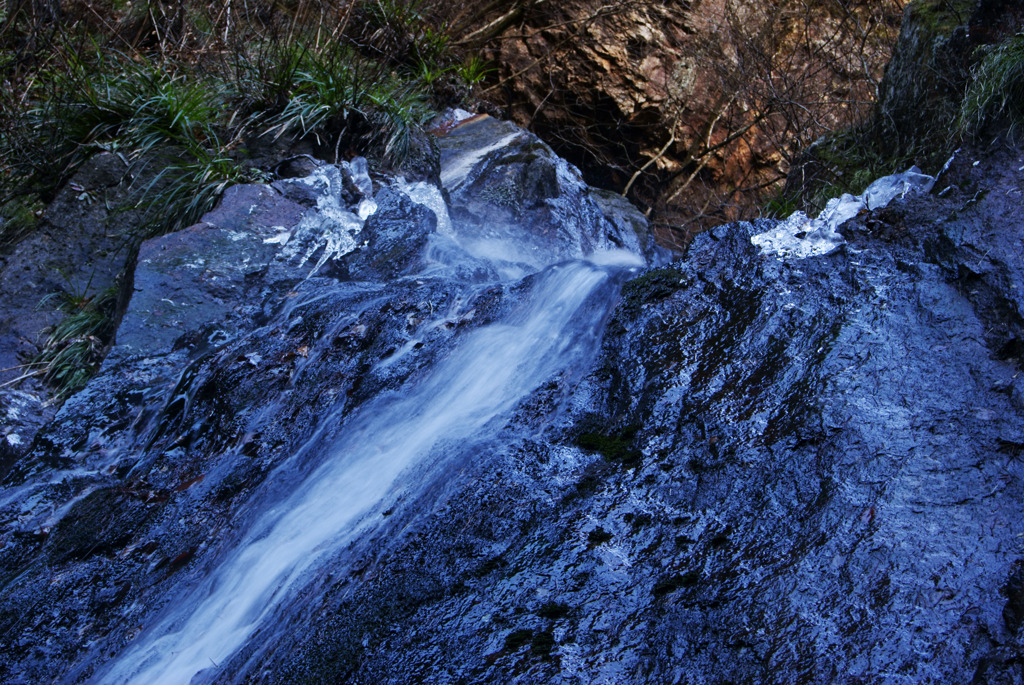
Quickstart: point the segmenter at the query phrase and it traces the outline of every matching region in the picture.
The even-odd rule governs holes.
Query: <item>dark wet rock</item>
[[[488,447],[420,513],[422,521],[399,548],[382,543],[351,600],[332,606],[341,615],[363,615],[395,598],[407,608],[377,624],[363,622],[342,649],[331,637],[349,629],[332,623],[323,634],[289,640],[287,666],[269,671],[269,679],[285,681],[301,666],[333,664],[348,682],[407,682],[428,673],[435,682],[839,682],[852,677],[874,682],[896,672],[915,682],[1019,682],[1022,676],[1019,641],[1021,544],[1015,525],[1022,515],[1020,443],[1024,408],[1014,393],[1021,362],[1003,351],[1019,325],[1021,223],[1007,218],[1019,204],[1020,158],[1009,156],[973,167],[969,158],[956,178],[968,187],[972,177],[994,189],[983,199],[964,189],[905,201],[847,223],[848,246],[828,256],[785,263],[759,255],[748,239],[759,227],[740,224],[700,236],[684,260],[644,273],[628,286],[605,339],[601,361],[575,394],[574,411],[539,441],[516,439]],[[607,460],[633,448],[641,458],[623,470]],[[518,415],[525,426],[540,419],[526,404]],[[983,292],[1000,292],[1005,304],[992,308]],[[571,608],[552,616],[542,609],[553,602]],[[542,651],[529,648],[535,635],[546,635]]]
[[[1017,635],[1024,624],[1024,560],[1017,560],[1011,570],[1002,591],[1007,600],[1002,613],[1005,626],[1011,635]]]
[[[218,207],[204,217],[203,223],[147,241],[140,248],[131,304],[116,337],[122,348],[134,354],[152,354],[168,347],[185,332],[198,326],[225,326],[218,335],[229,336],[235,333],[227,318],[246,301],[238,296],[245,293],[254,277],[266,269],[278,252],[278,245],[264,242],[299,223],[304,209],[264,185],[238,185],[228,189]]]
[[[636,235],[643,252],[650,262],[657,263],[668,261],[671,257],[670,251],[658,245],[655,241],[653,233],[645,216],[641,211],[621,194],[597,189],[591,189],[590,196],[613,225],[629,226]]]
[[[575,409],[539,441],[515,439],[515,419],[505,444],[491,445],[423,507],[401,546],[381,540],[349,599],[331,605],[331,615],[353,617],[358,628],[334,619],[313,636],[290,635],[279,653],[289,655],[266,675],[282,683],[297,673],[328,673],[350,682],[408,682],[427,672],[435,682],[837,682],[850,677],[873,682],[898,671],[912,681],[1017,682],[1022,677],[1019,629],[1021,544],[1015,524],[1022,517],[1021,406],[1012,393],[1020,362],[1002,351],[1020,312],[1020,221],[994,221],[1018,205],[1019,157],[1007,157],[957,171],[964,186],[972,176],[1001,191],[976,200],[966,190],[902,201],[845,225],[849,245],[828,256],[784,263],[758,254],[748,237],[765,226],[737,225],[698,237],[685,260],[643,274],[628,285],[605,339],[602,358],[576,393]],[[381,625],[360,618],[396,599],[401,611],[387,611]],[[641,458],[622,469],[607,458],[634,448]],[[986,289],[1004,293],[1005,307],[992,309],[980,294]],[[527,426],[543,417],[527,402],[518,417]],[[542,608],[552,603],[571,608],[552,616]],[[961,281],[965,263],[977,281]]]
[[[513,259],[532,264],[543,256],[554,254],[569,256],[601,249],[624,248],[644,253],[650,259],[655,259],[656,249],[646,230],[646,221],[638,211],[625,209],[622,204],[604,199],[584,184],[578,170],[556,156],[547,144],[511,124],[480,115],[457,126],[442,138],[441,160],[445,170],[441,177],[450,194],[452,222],[458,225],[482,227],[482,240],[518,245]],[[482,153],[492,147],[488,156]],[[596,232],[587,227],[600,227]]]
[[[129,543],[146,518],[145,493],[133,492],[123,487],[106,487],[89,493],[73,504],[67,513],[49,533],[44,550],[53,562],[59,563],[86,558],[93,555],[116,553]]]
[[[0,337],[0,367],[5,368],[26,362],[40,350],[42,330],[62,317],[55,309],[58,302],[42,303],[44,297],[62,293],[81,298],[95,296],[115,284],[118,275],[130,258],[131,250],[128,228],[139,217],[115,213],[110,210],[127,196],[127,169],[119,157],[111,154],[101,154],[91,159],[61,191],[44,213],[38,230],[19,243],[0,265]]]
[[[683,259],[637,272],[615,271],[580,311],[588,316],[565,365],[469,439],[442,442],[359,522],[361,534],[327,552],[237,653],[197,674],[199,681],[406,683],[882,682],[895,672],[908,682],[1020,682],[1023,619],[1024,405],[1020,378],[1024,273],[1020,154],[1007,152],[979,159],[967,152],[934,195],[914,195],[844,224],[845,244],[828,255],[784,262],[760,252],[749,239],[771,223],[728,225],[699,236]],[[142,245],[132,305],[99,375],[67,402],[5,478],[0,496],[0,681],[34,682],[108,680],[103,668],[197,589],[206,593],[217,565],[240,544],[267,509],[288,507],[289,492],[370,436],[363,422],[428,381],[431,369],[452,362],[464,341],[528,303],[532,289],[569,268],[565,262],[523,279],[473,276],[480,260],[459,251],[425,189],[384,181],[374,213],[349,244],[341,241],[358,210],[324,176],[319,196],[307,205],[270,186],[240,186],[198,226]],[[455,226],[526,234],[515,217],[538,221],[528,245],[560,255],[637,239],[626,208],[604,213],[571,172],[526,136],[500,128],[456,130],[440,147],[458,172],[448,176]],[[174,324],[153,312],[175,287],[186,304]],[[332,505],[359,496],[377,461],[358,480],[330,493]],[[513,146],[466,158],[496,135]],[[401,452],[411,440],[396,424],[392,438]],[[506,370],[499,355],[477,373]]]
[[[272,236],[271,229],[276,226],[289,228],[299,222],[302,214],[302,207],[296,206],[297,202],[287,197],[287,193],[276,192],[266,186],[254,184],[245,184],[228,187],[216,208],[202,217],[202,223],[220,228],[227,231],[245,231]],[[323,183],[320,191],[327,192],[327,184]]]
[[[0,256],[0,424],[0,472],[27,449],[39,427],[52,418],[51,391],[35,378],[14,382],[18,377],[31,375],[35,368],[28,366],[41,351],[45,343],[48,329],[67,315],[57,309],[67,297],[82,302],[100,297],[106,291],[120,287],[123,271],[133,263],[135,245],[131,229],[139,223],[139,213],[121,207],[131,193],[127,166],[119,155],[102,153],[85,163],[44,212],[37,230],[24,238],[7,254]]]
[[[211,550],[234,538],[265,504],[280,500],[300,471],[283,473],[280,481],[265,483],[266,476],[288,455],[299,453],[321,426],[333,432],[362,404],[398,388],[447,353],[456,337],[491,320],[523,296],[519,284],[454,287],[447,274],[383,284],[383,280],[420,265],[438,215],[392,188],[377,193],[377,210],[359,238],[373,247],[352,258],[356,281],[338,282],[332,262],[346,249],[339,241],[358,219],[346,201],[337,166],[321,165],[308,177],[279,181],[273,186],[235,186],[199,225],[145,242],[140,249],[132,300],[118,333],[118,343],[91,384],[69,399],[6,478],[0,562],[6,580],[0,605],[9,649],[0,667],[4,679],[50,680],[70,668],[77,679],[91,672],[91,659],[81,660],[82,631],[113,649],[130,639],[143,611],[163,603],[164,591],[196,584],[208,570]],[[62,571],[62,582],[39,585],[42,558]],[[37,606],[61,606],[61,612],[43,617],[32,613]],[[53,646],[41,652],[31,634]],[[366,201],[362,188],[351,200]]]
[[[351,278],[362,280],[385,280],[407,274],[422,268],[428,239],[437,229],[437,216],[431,209],[413,202],[405,193],[391,189],[384,189],[375,197],[378,208],[368,219],[360,236],[364,242],[359,249],[345,258],[348,273]]]
[[[295,178],[303,178],[311,175],[319,168],[326,163],[310,155],[297,155],[286,159],[279,162],[273,166],[272,171],[277,177],[282,179]]]

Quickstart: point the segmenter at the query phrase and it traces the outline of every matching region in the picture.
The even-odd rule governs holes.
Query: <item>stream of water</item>
[[[339,552],[382,524],[381,512],[401,493],[404,501],[416,501],[416,492],[444,474],[447,462],[467,457],[464,445],[488,439],[504,427],[508,416],[531,392],[552,379],[563,378],[584,367],[596,349],[604,322],[617,295],[622,273],[643,263],[636,254],[612,250],[578,260],[548,265],[531,277],[531,289],[502,319],[469,331],[435,367],[413,376],[407,386],[378,396],[362,406],[340,431],[319,429],[304,450],[317,453],[311,469],[290,494],[259,514],[239,544],[224,555],[202,585],[185,591],[122,654],[93,677],[97,683],[202,683],[225,677],[221,668],[248,640],[274,633],[272,623],[325,563],[339,564]]]

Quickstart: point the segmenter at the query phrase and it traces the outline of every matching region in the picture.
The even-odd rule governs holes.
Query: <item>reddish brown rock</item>
[[[862,0],[780,0],[766,4],[735,3],[724,0],[603,3],[596,0],[572,0],[562,3],[530,2],[485,11],[466,41],[478,43],[499,68],[499,80],[483,93],[516,122],[530,127],[582,170],[590,183],[626,194],[649,212],[663,242],[680,243],[693,231],[728,220],[755,214],[765,199],[776,191],[794,153],[826,131],[862,116],[870,105],[898,27],[900,10],[896,2],[873,3]],[[498,36],[492,34],[500,11],[513,20]]]

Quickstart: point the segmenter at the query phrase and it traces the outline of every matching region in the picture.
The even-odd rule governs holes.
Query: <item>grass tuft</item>
[[[239,7],[184,0],[171,11],[142,11],[128,3],[97,7],[79,17],[71,13],[45,37],[34,27],[15,22],[8,27],[19,38],[17,58],[1,64],[5,86],[0,92],[0,126],[8,133],[0,138],[0,250],[32,228],[19,208],[49,202],[86,159],[102,149],[124,156],[138,185],[134,202],[147,211],[142,236],[186,226],[200,216],[230,184],[263,179],[242,143],[265,148],[278,139],[309,138],[318,144],[317,153],[333,161],[357,154],[396,164],[415,150],[414,142],[440,107],[461,104],[470,87],[487,73],[486,63],[455,53],[440,9],[422,0],[339,0],[283,6],[278,13],[259,3]]]
[[[497,68],[489,61],[474,54],[455,70],[459,76],[467,85],[472,86],[480,84],[490,75],[497,72]]]
[[[979,137],[992,126],[1003,126],[1011,140],[1018,140],[1024,127],[1024,33],[1016,35],[1000,44],[989,52],[974,69],[960,111],[957,126],[961,136],[971,138]]]
[[[144,235],[157,235],[177,230],[197,223],[202,216],[213,208],[221,194],[230,186],[240,183],[263,182],[269,180],[269,174],[257,169],[241,165],[234,159],[226,155],[223,149],[215,146],[213,150],[202,148],[193,148],[187,162],[165,166],[141,192],[135,207],[145,210]]]
[[[358,56],[351,49],[340,47],[319,53],[306,50],[295,65],[288,100],[280,113],[271,118],[265,133],[276,138],[288,133],[295,133],[302,137],[313,136],[320,146],[331,145],[335,160],[339,159],[343,143],[358,143],[396,162],[402,161],[410,151],[410,141],[426,122],[436,114],[430,103],[430,95],[427,80],[400,76],[381,65]]]
[[[67,316],[51,327],[48,337],[41,352],[31,365],[39,367],[38,372],[55,391],[55,399],[61,401],[82,388],[98,369],[109,337],[111,318],[116,299],[116,289],[112,288],[93,296],[82,293],[61,293],[58,309]]]

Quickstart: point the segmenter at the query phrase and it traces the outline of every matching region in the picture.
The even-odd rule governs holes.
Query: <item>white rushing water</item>
[[[375,398],[359,409],[340,435],[312,448],[328,456],[290,495],[258,519],[243,539],[202,584],[177,601],[112,664],[96,676],[97,682],[155,684],[203,683],[218,678],[220,667],[290,602],[317,568],[381,521],[380,512],[400,494],[414,495],[422,479],[410,476],[418,465],[443,473],[443,460],[459,453],[459,443],[484,439],[500,430],[507,415],[534,390],[593,352],[595,335],[610,306],[614,273],[643,262],[635,254],[610,250],[591,259],[548,266],[536,278],[531,290],[508,317],[465,334],[446,358],[407,387]]]

